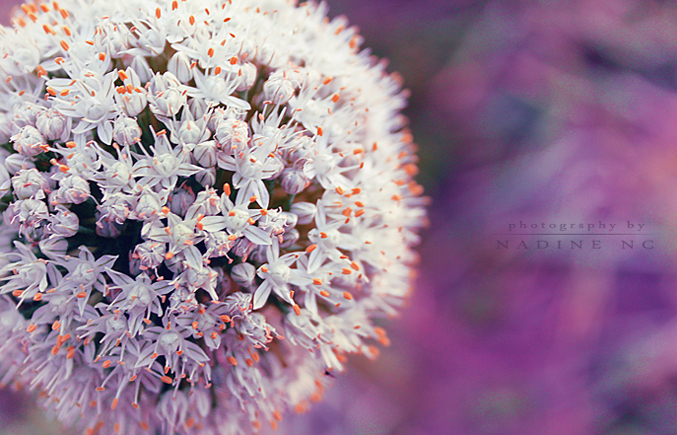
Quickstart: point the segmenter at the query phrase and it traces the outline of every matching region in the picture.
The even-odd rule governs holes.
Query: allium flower
[[[89,433],[230,435],[255,432],[264,423],[274,426],[286,410],[304,411],[324,391],[327,370],[342,370],[347,354],[377,355],[373,342],[388,343],[374,319],[394,314],[410,292],[418,230],[425,222],[421,189],[412,179],[416,172],[414,146],[398,112],[406,103],[397,78],[386,74],[383,64],[359,49],[360,38],[344,19],[326,20],[325,6],[274,0],[65,1],[24,5],[10,28],[0,28],[0,39],[8,52],[0,62],[0,138],[2,142],[0,180],[4,214],[0,232],[5,254],[0,259],[0,384],[24,384],[39,392],[44,406],[65,424],[78,424]]]

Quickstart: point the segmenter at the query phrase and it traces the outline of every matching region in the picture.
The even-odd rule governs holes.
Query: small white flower
[[[11,138],[14,150],[27,157],[33,157],[45,151],[46,144],[45,139],[36,128],[30,125],[27,125],[22,127],[20,131]]]
[[[128,146],[137,143],[141,140],[142,131],[136,120],[125,116],[120,116],[114,121],[113,135],[113,139],[119,144],[123,146]]]
[[[56,194],[55,199],[60,203],[80,204],[87,200],[90,196],[90,188],[88,182],[80,176],[74,175],[66,177],[60,181],[60,186]]]
[[[36,116],[36,126],[39,132],[43,135],[45,139],[52,141],[59,139],[63,141],[70,136],[71,120],[60,113],[53,109],[46,109],[48,110],[39,111]]]
[[[42,174],[34,168],[31,169],[21,170],[12,178],[12,182],[13,190],[19,199],[26,199],[34,195],[39,192],[43,192],[49,189],[47,181]]]
[[[193,77],[192,73],[191,62],[190,58],[184,53],[178,50],[172,57],[169,61],[167,67],[169,72],[173,73],[177,77],[179,81],[185,84],[189,82]]]
[[[134,117],[140,114],[145,108],[147,104],[147,92],[143,87],[139,76],[134,68],[129,67],[124,71],[119,71],[118,74],[122,81],[123,85],[117,88],[115,96],[117,104],[121,107],[127,116]]]
[[[149,89],[148,98],[152,112],[157,115],[171,117],[177,114],[186,103],[187,100],[184,88],[180,81],[170,72],[154,75],[150,82],[151,85]]]

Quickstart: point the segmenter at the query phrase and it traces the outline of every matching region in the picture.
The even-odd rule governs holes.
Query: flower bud
[[[167,67],[168,71],[172,73],[181,83],[187,84],[193,78],[191,66],[191,62],[187,55],[181,51],[177,51],[172,57],[169,61]]]
[[[8,171],[12,174],[18,173],[21,169],[27,169],[34,168],[35,164],[27,157],[23,155],[19,154],[11,154],[5,158],[4,164]]]
[[[120,116],[115,120],[113,132],[113,137],[114,141],[123,146],[129,146],[139,142],[142,135],[142,131],[136,120],[124,116]]]
[[[196,174],[196,178],[199,183],[204,187],[213,186],[216,182],[216,167],[211,167],[203,170]]]
[[[187,211],[194,202],[196,197],[192,190],[193,189],[180,188],[175,190],[174,190],[172,194],[169,199],[169,205],[171,212],[179,216],[184,217]]]
[[[290,247],[299,240],[300,236],[299,231],[295,229],[292,229],[284,233],[282,242],[280,245],[281,248],[288,248]]]
[[[217,152],[216,143],[213,141],[207,141],[196,145],[192,152],[194,158],[198,165],[202,166],[207,168],[216,166],[217,162]]]
[[[249,139],[249,133],[247,123],[234,118],[222,119],[217,125],[216,128],[215,136],[222,150],[228,155],[234,155],[238,151],[244,149]]]
[[[31,197],[39,191],[43,191],[47,189],[48,185],[46,180],[40,172],[33,168],[34,169],[20,170],[12,179],[12,185],[15,193],[19,199],[25,199]]]
[[[283,170],[281,177],[281,184],[284,190],[288,193],[293,195],[302,192],[309,185],[311,181],[305,174],[302,170],[298,170],[288,167]]]
[[[286,104],[294,95],[295,89],[290,79],[282,77],[272,77],[264,83],[263,90],[263,95],[266,100],[278,105]]]
[[[70,121],[65,116],[53,109],[49,109],[47,110],[39,111],[36,116],[36,126],[39,132],[48,140],[53,141],[59,139],[63,140],[68,137],[70,130]]]
[[[4,165],[0,164],[0,198],[4,197],[9,192],[11,184],[12,185],[10,176],[7,170]]]
[[[250,263],[241,263],[234,266],[231,271],[231,278],[237,283],[245,287],[249,287],[253,284],[256,274],[256,268]]]
[[[90,190],[88,182],[80,176],[72,175],[61,180],[59,188],[56,195],[56,198],[59,203],[64,203],[79,204],[87,200],[90,195]]]
[[[187,120],[182,122],[180,127],[177,133],[179,143],[186,145],[190,148],[192,148],[201,141],[204,136],[208,137],[212,134],[208,130],[206,131],[199,126],[195,121],[191,120]]]
[[[11,141],[15,143],[13,146],[16,151],[27,157],[33,157],[43,152],[42,146],[46,145],[44,138],[36,128],[30,125],[24,126],[17,135],[12,136]]]
[[[56,206],[57,214],[51,215],[50,218],[50,223],[48,227],[48,232],[55,235],[66,238],[71,237],[78,233],[79,227],[79,219],[76,213],[70,211],[66,208],[62,206]]]
[[[241,92],[246,91],[252,88],[256,80],[258,72],[256,66],[252,63],[248,62],[240,66],[239,73],[242,74],[238,76],[239,83],[237,89],[237,91]]]
[[[51,236],[48,238],[44,239],[39,242],[39,246],[40,250],[43,254],[49,258],[55,258],[62,257],[66,254],[68,247],[68,242],[63,238],[59,236]]]
[[[317,208],[315,204],[310,203],[306,202],[299,202],[292,204],[290,212],[294,214],[298,217],[298,224],[305,225],[311,223],[315,217],[317,212]]]

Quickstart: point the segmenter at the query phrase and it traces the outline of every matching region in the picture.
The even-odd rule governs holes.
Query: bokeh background
[[[403,75],[412,95],[407,114],[420,149],[421,169],[419,180],[432,198],[429,227],[424,233],[417,290],[403,316],[388,323],[393,346],[384,349],[377,364],[356,358],[325,399],[308,414],[287,417],[278,433],[304,435],[677,435],[677,171],[677,4],[669,0],[330,0],[331,16],[345,15],[360,28],[368,46]],[[43,419],[28,397],[0,391],[0,435],[54,435],[70,433]],[[538,229],[558,236],[503,236],[518,224],[585,224],[585,230]],[[1,0],[0,15],[6,24],[15,1]],[[583,248],[569,249],[571,240],[583,240]],[[538,240],[549,241],[549,248],[538,249]],[[592,240],[600,240],[601,249],[593,249]],[[561,239],[563,250],[553,246]]]

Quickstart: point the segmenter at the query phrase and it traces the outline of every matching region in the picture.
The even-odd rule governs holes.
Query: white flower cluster
[[[1,240],[6,247],[0,263],[0,385],[21,384],[39,391],[43,403],[65,424],[80,424],[89,433],[230,435],[251,433],[264,423],[274,425],[288,409],[302,412],[323,394],[326,370],[342,370],[347,354],[377,355],[376,341],[387,345],[385,331],[373,323],[376,318],[394,314],[410,292],[418,229],[426,222],[420,186],[415,183],[416,159],[405,119],[398,113],[406,103],[399,79],[384,72],[385,65],[358,48],[362,40],[344,19],[327,20],[323,5],[272,0],[66,0],[23,5],[10,28],[0,28],[0,152]]]

